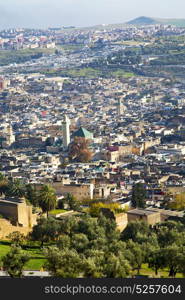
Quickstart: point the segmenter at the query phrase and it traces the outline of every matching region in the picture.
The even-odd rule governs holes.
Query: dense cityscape
[[[184,278],[185,274],[185,82],[184,74],[185,62],[185,27],[168,24],[153,24],[149,18],[142,17],[126,24],[104,25],[82,28],[76,28],[72,26],[43,29],[9,29],[0,31],[0,260],[1,276],[19,277],[26,276],[53,276],[65,278],[74,277],[112,278],[139,277],[173,277]],[[17,261],[12,268],[11,259]]]

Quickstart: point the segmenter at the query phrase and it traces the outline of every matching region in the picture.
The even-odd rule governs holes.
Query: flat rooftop
[[[176,211],[168,210],[157,208],[147,208],[148,211],[158,212],[163,215],[167,216],[176,217],[182,217],[184,216],[184,212],[180,211]]]
[[[134,209],[129,211],[128,210],[127,214],[139,215],[142,216],[147,215],[151,215],[156,213],[159,211],[154,211],[143,209]]]

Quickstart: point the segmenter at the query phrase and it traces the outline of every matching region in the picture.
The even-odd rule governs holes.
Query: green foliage
[[[132,206],[135,207],[141,208],[145,208],[146,204],[146,190],[144,186],[144,184],[140,183],[138,183],[134,185],[132,191]]]
[[[129,263],[127,259],[126,260],[124,256],[121,252],[117,255],[111,253],[107,258],[106,262],[104,266],[105,272],[107,278],[126,278],[130,274],[130,270],[131,268]]]
[[[149,267],[155,270],[155,274],[158,275],[158,270],[164,268],[166,265],[166,260],[164,256],[164,251],[160,251],[162,250],[159,248],[154,248],[153,251],[151,251],[148,259]]]
[[[104,271],[105,260],[104,253],[102,250],[91,249],[86,253],[86,257],[84,261],[84,268],[83,273],[84,271],[84,277],[89,278],[102,278],[105,276]]]
[[[39,200],[39,206],[41,207],[42,211],[47,213],[47,217],[48,216],[48,212],[56,207],[56,199],[57,199],[55,190],[49,185],[43,185],[40,191],[39,192],[38,196]]]
[[[4,270],[8,272],[8,274],[12,277],[22,277],[22,274],[24,266],[29,259],[29,256],[21,250],[21,248],[14,246],[12,246],[11,250],[2,258],[3,268]]]
[[[71,240],[70,236],[69,236],[66,234],[62,234],[59,239],[57,243],[57,247],[61,250],[65,249],[67,248],[68,250],[71,246]]]
[[[61,233],[64,234],[69,235],[71,237],[74,232],[76,232],[76,230],[78,226],[78,221],[76,217],[70,216],[72,217],[70,217],[66,219],[61,221]]]
[[[185,193],[180,194],[176,195],[176,196],[173,202],[169,203],[168,207],[171,209],[175,209],[176,210],[181,211],[185,210]]]
[[[26,189],[24,183],[22,183],[22,181],[18,179],[13,180],[15,181],[9,181],[8,184],[7,188],[6,195],[10,197],[24,197],[26,193]]]
[[[105,70],[104,69],[99,62],[96,68],[95,66],[89,67],[85,67],[78,69],[65,69],[67,70],[59,69],[51,69],[46,71],[44,70],[41,72],[48,76],[60,76],[72,78],[78,78],[82,77],[91,79],[92,78],[102,77],[103,78],[116,78],[120,77],[127,78],[135,76],[136,75],[132,72],[129,72],[120,68],[120,65],[118,68],[117,66],[112,69],[113,68],[107,69],[107,64]]]
[[[51,217],[46,218],[40,218],[37,223],[38,224],[34,226],[31,235],[31,239],[35,241],[39,241],[41,242],[41,246],[43,246],[44,243],[52,241],[57,240],[60,234],[60,230],[61,226],[60,223],[53,218]]]
[[[90,207],[89,211],[90,215],[94,217],[98,217],[100,215],[101,211],[102,208],[106,208],[112,211],[114,214],[124,212],[124,211],[125,210],[121,209],[121,205],[118,203],[108,203],[99,202],[95,203],[90,203]]]
[[[0,171],[0,182],[4,180],[5,178],[5,177]]]
[[[8,187],[8,180],[4,177],[2,173],[0,173],[0,195],[5,194],[7,193]]]
[[[77,212],[80,208],[80,206],[78,202],[72,194],[68,193],[64,199],[64,203],[66,203],[68,205],[69,209],[73,210],[77,210]]]
[[[129,240],[127,244],[127,249],[130,250],[125,253],[127,253],[127,257],[133,270],[137,270],[139,275],[141,267],[145,260],[145,253],[141,245],[137,243],[132,241],[133,240]]]
[[[150,231],[150,229],[147,223],[143,221],[131,221],[133,222],[129,222],[125,230],[121,233],[122,240],[127,240],[132,239],[130,240],[136,241],[137,239],[138,234],[141,233],[148,236],[148,234]]]
[[[43,54],[50,54],[54,53],[54,50],[52,49],[41,49],[37,48],[39,49],[33,49],[15,50],[9,51],[5,50],[1,50],[0,53],[0,64],[1,66],[16,63],[23,63],[32,59],[37,59],[43,56]]]
[[[26,189],[25,196],[27,200],[28,198],[28,200],[34,207],[38,207],[39,205],[38,193],[35,186],[31,184],[27,184],[29,185],[26,185]]]
[[[82,261],[78,253],[74,250],[64,249],[61,251],[56,247],[51,247],[46,250],[46,255],[47,259],[46,268],[50,271],[52,275],[59,277],[66,278],[78,278],[83,270],[83,266]]]
[[[168,221],[157,225],[153,227],[149,227],[147,223],[139,221],[135,222],[130,222],[125,230],[121,233],[117,230],[115,222],[101,215],[97,218],[93,218],[87,214],[76,217],[71,217],[61,220],[55,220],[51,218],[39,220],[39,224],[33,227],[32,238],[41,242],[46,242],[54,245],[46,250],[46,260],[47,258],[46,268],[50,271],[52,275],[64,278],[74,277],[113,278],[119,277],[124,278],[143,271],[143,266],[149,266],[148,272],[152,273],[151,268],[155,271],[157,277],[163,268],[168,276],[175,277],[179,272],[184,275],[185,271],[184,267],[185,247],[185,226],[180,222]]]
[[[89,242],[87,235],[86,235],[82,233],[76,233],[78,234],[74,234],[71,239],[71,247],[76,249],[79,252],[84,252],[87,248],[88,250]]]
[[[26,237],[18,231],[16,231],[11,233],[6,237],[11,240],[12,244],[16,245],[17,246],[22,246],[25,241]]]
[[[164,256],[164,260],[166,264],[166,265],[169,269],[169,276],[171,277],[175,277],[178,271],[181,271],[183,264],[181,264],[185,262],[184,258],[185,252],[185,247],[181,248],[183,247],[179,248],[177,245],[173,244],[169,246],[164,248],[163,250]]]

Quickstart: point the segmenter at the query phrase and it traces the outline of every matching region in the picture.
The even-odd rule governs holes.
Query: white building
[[[64,119],[62,123],[63,139],[63,149],[66,150],[67,150],[70,143],[70,122],[69,118],[65,115],[64,114]]]

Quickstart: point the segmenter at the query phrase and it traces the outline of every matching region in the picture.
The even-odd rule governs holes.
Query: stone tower
[[[7,127],[7,131],[6,136],[7,144],[10,145],[14,143],[15,141],[15,135],[13,133],[12,127],[10,123]]]
[[[123,99],[119,98],[117,108],[117,113],[119,116],[123,114],[124,110],[124,106],[122,102],[122,100]]]
[[[63,139],[63,149],[66,150],[67,150],[70,143],[70,121],[68,117],[66,116],[68,115],[64,115],[64,118],[62,123]]]

